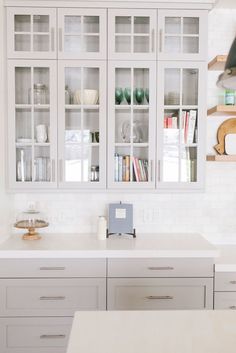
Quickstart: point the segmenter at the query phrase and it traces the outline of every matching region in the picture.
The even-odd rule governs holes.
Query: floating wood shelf
[[[218,105],[212,108],[208,109],[207,113],[208,117],[210,115],[221,115],[236,114],[236,105]]]
[[[236,155],[207,155],[206,158],[207,161],[229,162],[236,162]]]
[[[213,70],[224,71],[225,64],[227,59],[227,55],[217,55],[215,58],[208,63],[208,70]]]

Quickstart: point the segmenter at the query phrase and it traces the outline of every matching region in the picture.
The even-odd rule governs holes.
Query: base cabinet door
[[[69,317],[59,318],[52,317],[48,318],[0,318],[0,352],[3,353],[66,353],[67,345],[68,341],[73,318]]]
[[[213,305],[212,291],[213,285],[213,279],[189,278],[139,278],[110,278],[108,281],[108,293],[107,304],[108,310],[169,310],[200,309],[212,309]]]
[[[236,292],[215,292],[214,295],[214,309],[219,309],[226,310],[230,309],[231,310],[236,310]]]

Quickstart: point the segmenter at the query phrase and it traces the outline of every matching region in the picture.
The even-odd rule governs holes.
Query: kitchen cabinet
[[[216,272],[215,275],[214,299],[214,309],[219,309],[228,310],[226,309],[236,310],[236,273],[234,272]]]
[[[74,312],[77,310],[106,310],[106,259],[100,259],[23,259],[21,263],[13,259],[2,259],[1,261],[5,270],[0,273],[0,325],[1,329],[0,338],[0,351],[3,353],[50,353],[66,352],[66,346]]]
[[[9,189],[70,189],[91,190],[98,189],[149,190],[158,191],[175,189],[180,191],[202,189],[204,185],[204,127],[206,87],[204,83],[206,52],[205,36],[207,20],[207,10],[175,10],[152,8],[141,8],[137,9],[112,6],[102,3],[84,8],[76,4],[72,9],[66,6],[41,8],[35,7],[26,8],[21,5],[7,8],[8,76],[8,97]],[[47,140],[37,139],[37,126],[47,131]],[[36,100],[40,94],[49,98]],[[13,98],[15,106],[10,104]]]
[[[204,309],[213,309],[213,298],[212,294],[213,288],[213,265],[211,261],[205,259],[201,264],[201,259],[183,259],[179,260],[171,259],[123,259],[123,261],[116,259],[109,259],[108,263],[107,298],[107,306],[108,310],[143,310]]]

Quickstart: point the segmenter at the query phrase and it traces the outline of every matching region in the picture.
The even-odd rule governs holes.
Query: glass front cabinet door
[[[108,183],[110,188],[154,188],[155,184],[154,179],[154,173],[155,131],[155,100],[156,102],[155,92],[156,88],[155,83],[155,62],[119,62],[109,62],[108,111]]]
[[[66,188],[105,188],[106,162],[106,66],[104,61],[76,61],[59,61],[58,109],[59,129],[59,141],[58,145],[59,159],[59,186]]]
[[[162,93],[159,99],[158,110],[157,114],[158,118],[157,131],[157,153],[158,157],[157,170],[157,188],[197,189],[203,187],[203,172],[204,166],[202,162],[204,159],[204,123],[206,113],[205,108],[206,104],[205,99],[202,94],[205,90],[205,82],[206,68],[204,63],[185,63],[175,64],[172,62],[164,62],[159,65],[158,76],[158,84]]]
[[[71,9],[58,9],[58,43],[59,49],[58,55],[59,59],[106,59],[106,24],[107,20],[106,15],[106,10],[102,9]]]
[[[8,114],[9,144],[9,174],[10,186],[13,188],[51,188],[56,187],[56,182],[57,164],[56,166],[57,155],[56,151],[57,145],[57,119],[56,112],[57,98],[56,67],[54,61],[38,61],[34,60],[21,62],[13,60],[8,62]]]
[[[57,55],[56,36],[56,9],[44,8],[31,8],[20,7],[16,8],[7,8],[7,48],[8,58],[44,59],[55,59]]]
[[[207,47],[207,11],[173,10],[158,10],[158,26],[159,30],[158,43],[158,58],[161,60],[206,60]]]
[[[132,59],[137,60],[156,60],[156,45],[155,41],[156,35],[156,10],[149,10],[141,9],[143,10],[121,9],[115,9],[113,10],[108,10],[108,23],[109,33],[108,31],[109,46],[108,50],[110,59],[128,60]]]

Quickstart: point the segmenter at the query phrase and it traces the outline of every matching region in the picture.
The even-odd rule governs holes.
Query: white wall
[[[138,233],[143,232],[200,232],[211,238],[227,239],[236,236],[236,163],[206,163],[207,172],[205,193],[197,194],[126,194],[103,193],[97,194],[67,193],[21,194],[9,195],[10,207],[10,218],[6,219],[6,223],[13,223],[16,214],[27,206],[29,201],[37,201],[40,209],[44,210],[49,218],[50,226],[47,232],[66,232],[87,233],[96,231],[97,216],[105,213],[107,203],[121,200],[134,203],[135,223]],[[229,47],[236,32],[236,10],[222,10],[218,9],[211,12],[209,16],[209,60],[217,54],[227,54]],[[201,117],[207,120],[207,148],[208,152],[213,152],[212,147],[216,142],[216,133],[217,127],[222,119],[217,117]],[[216,78],[218,73],[210,72],[208,94],[209,106],[216,104],[219,92],[215,85]],[[3,170],[1,157],[1,171],[0,208],[5,210],[6,199],[2,185],[2,178]],[[0,136],[0,152],[2,157],[3,140]],[[3,122],[1,118],[1,135]],[[1,237],[5,232],[1,231]]]

